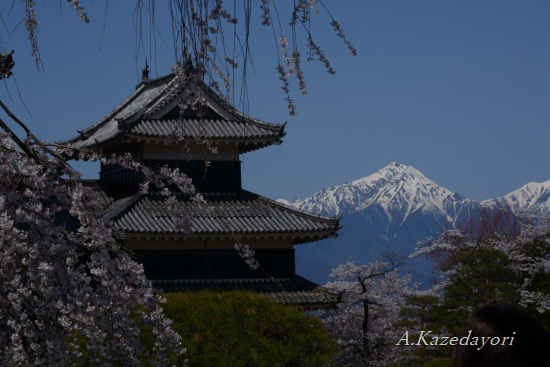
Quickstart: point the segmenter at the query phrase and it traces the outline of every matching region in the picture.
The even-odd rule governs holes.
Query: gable
[[[211,108],[208,106],[203,106],[199,108],[193,108],[189,107],[184,111],[183,116],[184,120],[222,120],[223,118]],[[177,105],[165,114],[160,117],[159,120],[179,120],[182,116],[181,109],[180,105]]]

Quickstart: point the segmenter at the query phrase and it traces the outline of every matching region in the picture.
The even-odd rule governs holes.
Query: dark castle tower
[[[77,148],[98,148],[108,155],[130,153],[134,159],[148,166],[178,168],[193,180],[195,187],[202,193],[208,204],[204,208],[180,195],[179,202],[181,209],[192,216],[192,231],[190,235],[177,230],[161,195],[153,191],[147,194],[140,193],[138,186],[142,178],[138,173],[115,165],[102,165],[99,179],[94,182],[106,195],[108,217],[127,234],[123,245],[135,253],[144,266],[146,274],[156,286],[166,291],[203,289],[245,289],[270,295],[279,302],[310,308],[326,307],[336,303],[336,295],[295,274],[294,246],[334,236],[340,227],[337,220],[307,214],[242,189],[240,155],[282,142],[285,125],[268,123],[241,114],[223,100],[206,85],[192,77],[194,69],[188,64],[187,71],[191,77],[183,80],[172,74],[151,80],[144,69],[143,80],[132,95],[99,122],[80,132],[79,136],[65,142]],[[243,260],[235,249],[236,242],[247,244],[255,251],[255,258],[260,264],[259,270],[252,270]]]

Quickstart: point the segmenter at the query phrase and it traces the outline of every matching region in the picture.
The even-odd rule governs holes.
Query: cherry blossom
[[[342,349],[339,361],[342,365],[351,366],[383,366],[392,361],[396,356],[393,350],[393,340],[398,340],[396,329],[394,325],[398,318],[400,308],[405,302],[405,298],[413,292],[410,275],[401,276],[398,271],[399,263],[391,257],[385,260],[380,259],[370,264],[360,265],[350,262],[334,268],[330,276],[336,279],[324,285],[330,289],[340,293],[341,301],[334,309],[324,311],[321,317],[328,329],[338,341]]]

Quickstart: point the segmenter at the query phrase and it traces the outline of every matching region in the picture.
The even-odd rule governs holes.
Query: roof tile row
[[[130,129],[130,133],[140,136],[155,137],[167,137],[175,134],[179,137],[186,139],[201,137],[213,139],[251,139],[278,138],[281,136],[280,129],[280,125],[273,125],[277,127],[275,130],[271,125],[260,126],[257,124],[251,124],[240,121],[218,120],[199,121],[195,119],[191,120],[175,120],[142,120]]]
[[[205,203],[198,203],[189,199],[183,195],[177,195],[178,201],[178,210],[191,218],[191,229],[193,234],[265,234],[304,233],[317,239],[336,235],[336,231],[340,228],[338,220],[312,215],[283,205],[277,202],[243,190],[232,195],[224,194],[204,194]],[[162,195],[155,193],[139,194],[131,199],[126,198],[116,201],[107,209],[116,224],[128,233],[141,234],[171,234],[184,233],[176,228],[171,213]]]

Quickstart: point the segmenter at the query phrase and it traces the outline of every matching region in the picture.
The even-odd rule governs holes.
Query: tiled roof
[[[134,120],[136,120],[146,112],[146,107],[153,108],[158,102],[159,98],[165,95],[169,95],[174,88],[173,76],[166,76],[158,79],[154,82],[140,84],[136,89],[129,97],[106,116],[97,123],[82,131],[80,136],[68,140],[62,143],[70,143],[77,148],[94,146],[110,140],[122,133],[120,122]]]
[[[274,299],[277,303],[315,309],[335,306],[338,302],[338,295],[299,276],[295,276],[291,278],[259,278],[237,279],[194,279],[172,280],[153,280],[153,286],[162,289],[164,293],[183,291],[198,291],[206,289],[211,289],[219,291],[243,290],[265,295]]]
[[[336,235],[339,225],[338,220],[312,215],[283,205],[274,201],[243,190],[237,193],[211,194],[203,194],[207,204],[201,204],[191,201],[180,194],[178,204],[180,210],[192,218],[191,226],[192,234],[197,235],[227,235],[231,233],[240,235],[253,234],[265,236],[287,234],[300,234],[300,239],[296,239],[297,243],[304,243]],[[108,209],[109,217],[129,235],[150,234],[179,234],[184,232],[175,228],[174,221],[166,204],[161,194],[150,193],[146,195],[141,194],[128,198],[117,200]]]
[[[142,120],[130,129],[130,134],[151,137],[166,137],[175,132],[180,136],[187,139],[201,137],[205,137],[211,139],[252,139],[279,138],[281,134],[281,125],[262,125],[233,120],[217,120],[199,121],[194,119],[192,120]]]
[[[214,139],[229,139],[247,142],[256,139],[265,139],[263,146],[278,142],[285,135],[284,124],[274,124],[261,121],[241,114],[225,103],[209,88],[201,82],[189,81],[183,86],[172,73],[160,78],[140,83],[133,94],[100,121],[79,133],[81,135],[60,143],[70,144],[77,148],[88,147],[103,147],[114,139],[119,137],[144,136],[158,139],[173,136],[173,132],[184,133],[180,138],[187,139],[205,138]],[[199,124],[195,118],[183,117],[175,119],[165,116],[172,116],[166,109],[174,104],[177,98],[190,88],[194,90],[201,90],[207,98],[206,105],[216,111],[224,111],[216,119],[208,118]]]

